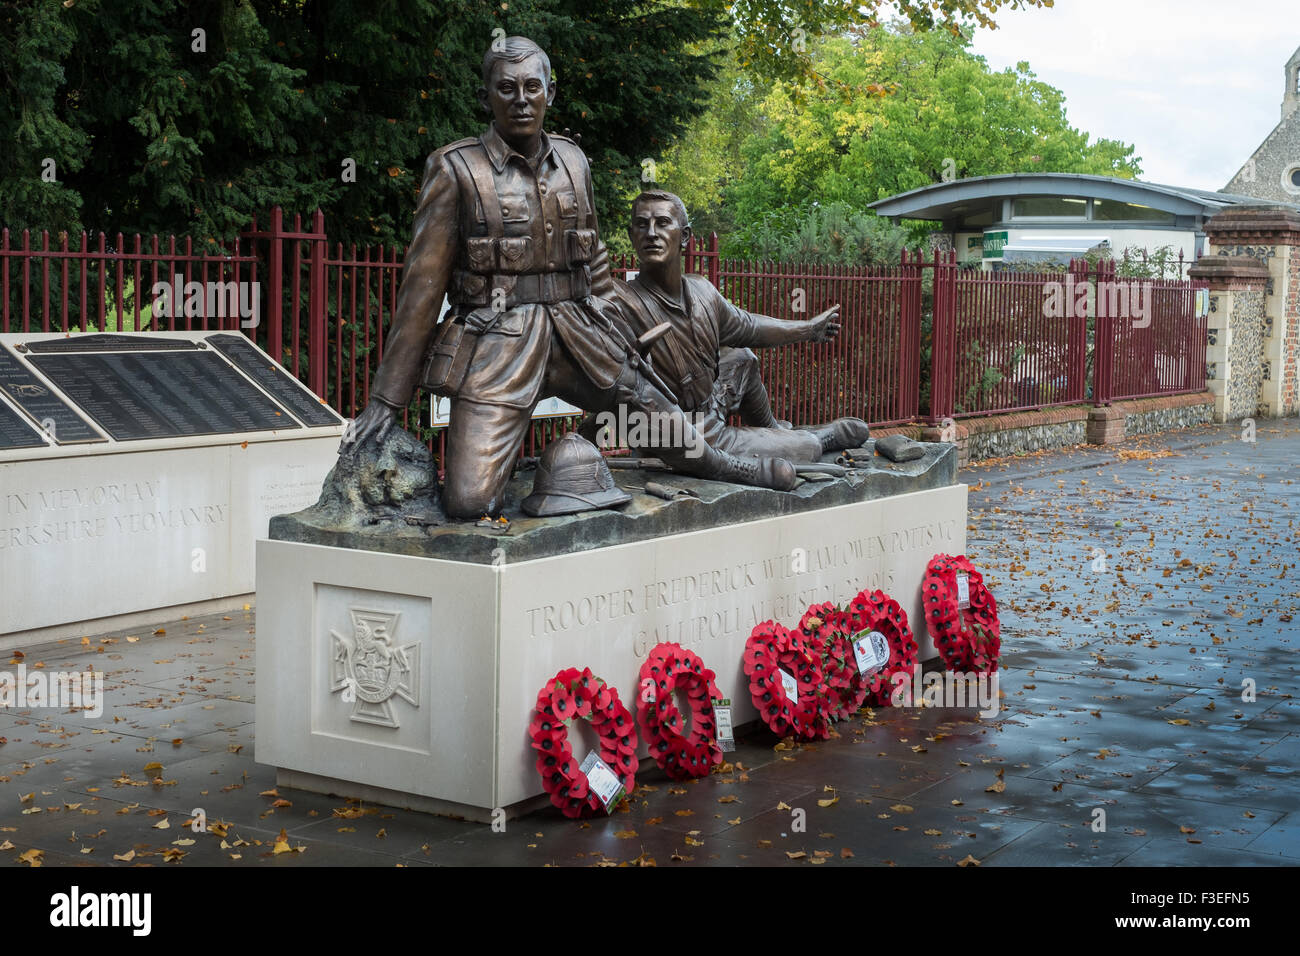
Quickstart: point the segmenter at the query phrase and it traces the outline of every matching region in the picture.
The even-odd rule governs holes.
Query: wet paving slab
[[[275,769],[255,763],[255,611],[181,619],[26,650],[22,663],[51,670],[94,668],[106,673],[103,714],[45,708],[0,708],[0,865],[26,866],[19,856],[37,849],[46,866],[606,866],[610,865],[945,866],[972,859],[991,866],[1105,866],[1292,865],[1300,861],[1300,657],[1299,495],[1293,470],[1300,453],[1300,422],[1285,419],[1259,427],[1255,444],[1241,442],[1237,427],[1204,427],[1109,448],[1083,448],[977,464],[961,474],[970,487],[968,552],[999,600],[1003,641],[998,714],[982,717],[976,708],[874,708],[836,726],[832,739],[803,745],[752,727],[721,771],[696,782],[675,782],[643,760],[636,793],[613,815],[574,822],[548,807],[505,823],[504,828],[276,787]]]

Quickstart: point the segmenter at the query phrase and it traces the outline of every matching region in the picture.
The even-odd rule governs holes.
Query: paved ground
[[[108,672],[108,707],[99,719],[48,711],[0,711],[0,865],[149,864],[300,867],[315,865],[583,865],[654,861],[659,865],[950,865],[971,857],[985,865],[1216,865],[1300,863],[1300,703],[1292,696],[1297,685],[1298,548],[1300,421],[1262,423],[1255,444],[1241,442],[1238,427],[1205,427],[1107,449],[1080,449],[970,467],[969,554],[983,568],[1002,609],[1004,709],[997,719],[980,721],[971,710],[881,710],[843,725],[837,740],[779,750],[765,730],[742,741],[730,772],[676,786],[649,765],[630,811],[584,824],[547,810],[509,824],[506,830],[295,792],[274,793],[274,771],[253,762],[254,612],[186,620],[29,650],[23,663],[52,670],[84,668],[90,659]],[[194,835],[183,824],[202,807],[210,832]],[[806,811],[806,831],[795,833],[793,809]],[[1254,680],[1256,700],[1243,701],[1242,681]],[[1093,832],[1098,809],[1105,812],[1105,832]]]

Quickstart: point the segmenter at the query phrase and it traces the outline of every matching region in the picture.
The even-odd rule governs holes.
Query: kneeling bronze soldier
[[[452,399],[447,437],[443,507],[451,517],[471,518],[500,513],[503,493],[539,396],[549,393],[591,412],[623,407],[678,422],[683,441],[658,452],[672,468],[692,475],[789,490],[797,481],[790,461],[736,457],[708,446],[694,431],[669,393],[651,375],[613,320],[618,311],[602,298],[614,294],[605,247],[599,238],[588,161],[575,141],[543,132],[543,117],[555,94],[548,56],[530,40],[514,37],[495,44],[484,56],[479,101],[493,116],[492,126],[481,136],[455,142],[434,152],[428,159],[394,317],[369,404],[354,423],[353,447],[385,434],[418,385]],[[445,292],[452,309],[440,326],[436,319]]]

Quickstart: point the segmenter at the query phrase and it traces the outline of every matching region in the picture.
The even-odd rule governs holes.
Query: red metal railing
[[[878,426],[915,421],[920,415],[924,271],[933,270],[929,421],[1092,401],[1099,403],[1204,389],[1206,320],[1195,316],[1195,286],[1184,280],[1116,280],[1114,263],[1073,262],[1067,274],[974,273],[959,270],[953,254],[903,254],[899,267],[884,268],[808,266],[722,260],[715,236],[694,238],[686,253],[686,271],[706,276],[740,308],[782,318],[807,318],[838,301],[843,330],[833,343],[761,350],[760,363],[777,416],[802,424],[856,415]],[[0,232],[0,331],[240,329],[241,315],[162,315],[151,292],[158,282],[256,282],[263,276],[257,324],[242,329],[345,417],[354,417],[366,405],[400,284],[403,249],[329,245],[322,213],[286,220],[277,207],[263,230],[255,220],[241,238],[212,252],[195,252],[189,237],[85,235],[75,244],[61,233],[54,248],[47,232],[35,246],[29,233]],[[575,418],[537,421],[520,451],[530,455],[575,425]],[[428,429],[430,399],[417,393],[402,422]],[[610,265],[617,276],[635,268],[635,259],[615,257]],[[1080,308],[1081,288],[1103,293],[1098,305]],[[441,429],[426,430],[432,450],[442,451]],[[1127,290],[1127,306],[1109,298]]]
[[[932,333],[930,421],[1011,412],[1092,401],[1098,406],[1125,399],[1201,391],[1205,386],[1206,319],[1195,315],[1196,285],[1186,280],[1116,278],[1116,262],[1073,260],[1066,273],[966,273],[959,270],[951,252],[924,265],[934,270],[934,316]]]
[[[1113,263],[1102,263],[1094,275],[1096,279],[1096,331],[1094,404],[1102,405],[1121,400],[1202,391],[1206,385],[1207,316],[1196,314],[1196,293],[1207,286],[1187,281],[1155,279],[1116,279]]]
[[[962,417],[1082,402],[1085,397],[1087,311],[1076,310],[1075,274],[1053,274],[960,272],[952,255],[935,259],[934,365],[931,414],[934,418]]]
[[[804,266],[724,260],[721,265],[720,287],[725,297],[744,310],[786,319],[806,319],[839,303],[841,331],[834,341],[824,344],[805,343],[757,352],[776,416],[798,423],[821,422],[847,416],[863,418],[878,426],[912,421],[918,413],[921,272],[912,262],[885,269],[836,266]]]
[[[33,246],[29,230],[22,231],[18,245],[7,228],[0,230],[0,332],[103,331],[223,329],[240,328],[241,320],[237,306],[231,314],[208,316],[206,307],[198,314],[184,308],[183,297],[173,304],[175,283],[203,283],[258,282],[258,261],[238,240],[214,253],[194,253],[192,237],[169,237],[133,235],[129,240],[119,233],[110,241],[107,235],[82,232],[74,248],[66,231],[57,235],[57,246],[51,247],[49,231],[41,231],[39,246]],[[37,328],[33,328],[33,287],[39,304]],[[160,282],[168,285],[169,293],[156,297],[153,293]],[[228,300],[221,299],[221,313],[231,312]],[[166,308],[155,307],[165,301]]]

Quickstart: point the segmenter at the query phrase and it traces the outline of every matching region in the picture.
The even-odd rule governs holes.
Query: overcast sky
[[[1145,181],[1198,188],[1221,189],[1278,123],[1284,87],[1283,66],[1300,43],[1300,0],[1057,0],[1051,9],[1005,10],[993,14],[999,29],[977,31],[973,47],[997,71],[1026,59],[1040,80],[1062,91],[1069,123],[1095,137],[1106,137],[1135,145]]]

